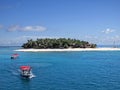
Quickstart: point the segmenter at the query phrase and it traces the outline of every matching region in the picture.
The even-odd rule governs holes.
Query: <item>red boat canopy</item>
[[[11,56],[19,56],[19,54],[14,54]]]
[[[13,54],[16,55],[20,55],[18,54]]]
[[[20,69],[23,70],[30,70],[32,68],[29,66],[21,66]]]

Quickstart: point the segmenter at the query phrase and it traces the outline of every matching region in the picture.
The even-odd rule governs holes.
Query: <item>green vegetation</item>
[[[96,44],[90,44],[89,42],[77,40],[76,39],[72,39],[68,38],[69,39],[64,38],[54,39],[44,38],[46,39],[38,39],[35,41],[31,39],[32,40],[27,40],[29,41],[21,46],[24,48],[29,48],[44,49],[49,49],[47,48],[53,49],[57,49],[72,48],[95,48],[96,46]]]

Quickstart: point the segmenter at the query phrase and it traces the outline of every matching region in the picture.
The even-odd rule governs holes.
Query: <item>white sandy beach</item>
[[[57,51],[61,52],[66,51],[120,51],[120,48],[71,48],[67,49],[19,49],[14,51],[30,52],[50,52]]]

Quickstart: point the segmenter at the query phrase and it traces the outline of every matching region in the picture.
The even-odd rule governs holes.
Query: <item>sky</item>
[[[34,40],[38,38],[72,38],[81,40],[88,41],[91,43],[94,43],[98,45],[113,45],[114,41],[117,45],[120,45],[120,0],[0,0],[0,46],[20,46],[24,43],[29,39],[33,39]]]

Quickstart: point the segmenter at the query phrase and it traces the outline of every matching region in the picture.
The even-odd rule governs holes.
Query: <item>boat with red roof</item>
[[[11,57],[11,59],[15,59],[19,57],[19,54],[13,54]]]
[[[21,76],[26,78],[30,78],[30,77],[32,74],[31,70],[32,70],[30,66],[21,66],[20,68],[21,72]]]

